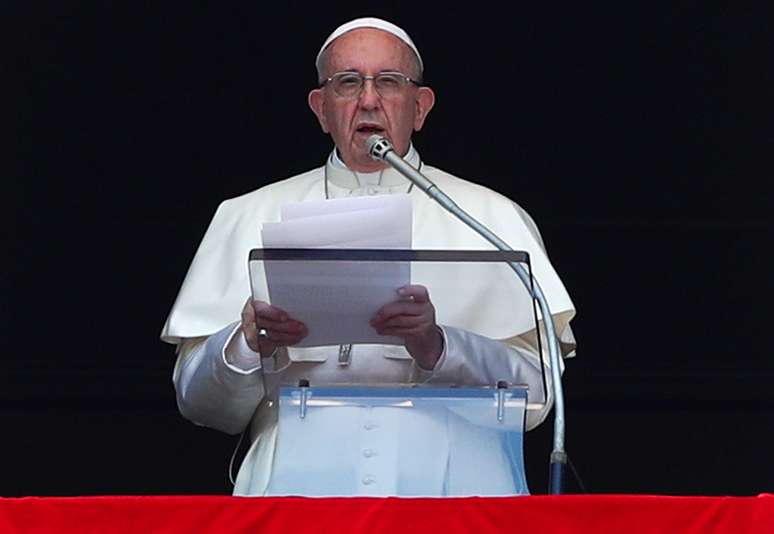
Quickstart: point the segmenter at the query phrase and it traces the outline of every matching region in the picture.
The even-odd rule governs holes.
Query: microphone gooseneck
[[[562,493],[564,467],[567,462],[567,455],[564,449],[565,422],[564,413],[564,400],[560,367],[560,350],[553,319],[546,299],[538,280],[532,282],[529,275],[519,263],[509,263],[511,267],[523,283],[528,293],[536,299],[540,308],[547,337],[555,406],[554,423],[554,437],[550,463],[549,491],[552,495]],[[366,141],[366,146],[371,157],[376,160],[385,161],[437,202],[445,209],[500,250],[509,251],[513,250],[508,244],[461,208],[431,181],[396,153],[390,141],[384,137],[372,134]]]
[[[375,134],[368,137],[366,144],[370,156],[375,160],[385,161],[427,194],[440,202],[442,200],[435,195],[433,191],[439,191],[433,182],[428,179],[396,153],[390,141],[386,138]]]

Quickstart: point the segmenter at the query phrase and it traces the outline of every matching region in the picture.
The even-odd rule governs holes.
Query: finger
[[[251,305],[248,303],[243,309],[241,316],[241,325],[242,329],[246,332],[256,332],[257,328],[255,319],[255,315]]]
[[[288,314],[280,308],[271,305],[265,302],[255,300],[257,301],[253,301],[253,308],[257,318],[263,319],[268,321],[283,322],[288,320]]]
[[[299,333],[289,333],[267,330],[266,332],[267,336],[267,340],[276,345],[294,345],[298,343],[308,335],[308,331],[305,329]]]
[[[428,327],[432,325],[432,321],[430,321],[428,317],[422,316],[410,316],[400,315],[372,325],[376,328],[384,329],[387,328],[394,328],[398,327],[403,328],[413,328],[419,326]]]
[[[305,325],[299,321],[294,320],[289,318],[286,312],[282,309],[262,301],[256,300],[252,302],[252,310],[255,315],[255,321],[259,328],[264,328],[268,330],[274,330],[289,333],[297,333],[301,332],[305,329]]]
[[[376,321],[383,321],[392,317],[400,315],[415,316],[425,315],[431,311],[427,303],[421,304],[404,300],[403,302],[396,302],[388,304],[381,308],[373,318]]]
[[[390,336],[404,338],[409,338],[414,336],[418,336],[424,333],[426,329],[417,327],[418,328],[392,328],[378,329],[376,330],[377,334],[384,336]]]
[[[255,316],[255,312],[252,299],[248,298],[243,307],[241,314],[243,321],[247,318],[253,318],[253,321]]]
[[[249,311],[246,308],[242,313],[242,319],[241,324],[242,334],[248,346],[257,353],[259,349],[258,330],[254,320],[254,315],[252,312],[252,308],[248,303]]]
[[[398,294],[403,297],[411,297],[415,303],[426,303],[430,302],[429,292],[425,286],[416,284],[414,285],[407,285],[402,287],[398,289]]]
[[[241,324],[242,330],[249,336],[253,337],[257,336],[258,330],[257,326],[256,326],[255,322],[247,320],[247,321],[243,320]]]
[[[262,328],[270,332],[273,332],[291,335],[297,335],[306,330],[306,326],[302,322],[291,320],[284,322],[269,321],[262,319],[256,320],[256,326],[260,329]]]
[[[242,328],[243,335],[248,345],[252,348],[257,347],[259,342],[257,329],[253,326],[247,326],[243,325]]]
[[[411,326],[424,323],[429,324],[432,322],[430,317],[428,314],[416,315],[403,315],[401,314],[388,317],[381,321],[376,321],[375,324],[380,327],[401,326]]]

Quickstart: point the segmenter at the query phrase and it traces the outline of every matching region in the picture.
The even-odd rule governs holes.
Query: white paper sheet
[[[285,310],[290,316],[306,324],[310,334],[297,346],[302,347],[356,343],[402,344],[402,339],[377,335],[368,322],[383,305],[398,300],[397,289],[410,282],[410,264],[403,262],[284,262],[268,261],[264,263],[267,286],[272,304]],[[408,195],[385,195],[373,197],[358,197],[301,203],[284,206],[281,211],[281,223],[264,223],[262,230],[263,245],[267,248],[411,248],[411,203]]]

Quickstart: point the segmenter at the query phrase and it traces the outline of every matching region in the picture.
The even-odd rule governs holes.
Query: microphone
[[[365,144],[372,159],[385,161],[426,193],[432,196],[431,190],[440,191],[435,184],[420,173],[396,153],[391,143],[387,138],[375,134],[368,137]]]
[[[549,488],[550,494],[562,494],[563,471],[567,461],[567,455],[564,449],[565,421],[564,414],[564,400],[560,368],[560,350],[555,331],[555,327],[546,298],[537,280],[532,281],[523,266],[517,263],[509,263],[511,267],[523,283],[529,294],[537,300],[542,314],[548,345],[555,406],[553,450],[551,454]],[[375,134],[368,137],[365,144],[372,159],[384,161],[408,179],[449,212],[493,245],[499,250],[506,251],[513,250],[508,244],[460,207],[431,181],[396,153],[390,141],[386,138]]]

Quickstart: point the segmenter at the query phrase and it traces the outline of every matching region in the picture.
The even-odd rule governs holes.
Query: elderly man
[[[425,286],[411,285],[399,289],[403,298],[382,308],[370,322],[377,334],[401,337],[405,346],[363,345],[352,347],[350,366],[338,365],[337,347],[292,348],[308,334],[307,326],[260,299],[244,301],[250,289],[244,266],[249,249],[261,247],[260,223],[279,220],[279,206],[291,202],[376,194],[409,194],[414,210],[413,247],[418,248],[482,249],[481,239],[433,203],[395,171],[370,157],[364,141],[375,133],[390,139],[397,151],[515,248],[530,251],[534,270],[547,291],[565,357],[575,350],[569,323],[575,309],[545,255],[535,224],[521,208],[494,192],[425,165],[410,141],[413,132],[421,129],[435,102],[433,90],[421,84],[423,64],[416,46],[403,30],[381,19],[354,19],[335,30],[323,45],[316,61],[320,86],[309,93],[308,102],[324,132],[330,134],[336,146],[324,166],[222,203],[202,242],[164,328],[161,339],[179,346],[174,378],[181,414],[197,423],[235,434],[249,427],[252,444],[237,477],[234,494],[266,494],[271,481],[276,435],[276,399],[279,386],[305,378],[317,385],[329,383],[418,383],[488,385],[506,377],[513,383],[528,384],[533,391],[544,390],[535,332],[515,331],[506,320],[493,327],[491,317],[504,315],[498,304],[489,301],[498,288],[487,287],[486,281],[470,282],[470,301],[478,301],[477,312],[457,310],[462,318],[453,326],[437,324],[432,297]],[[543,409],[528,413],[528,429],[544,420],[552,401],[549,391]],[[352,493],[396,495],[396,480],[380,489],[366,488]]]

